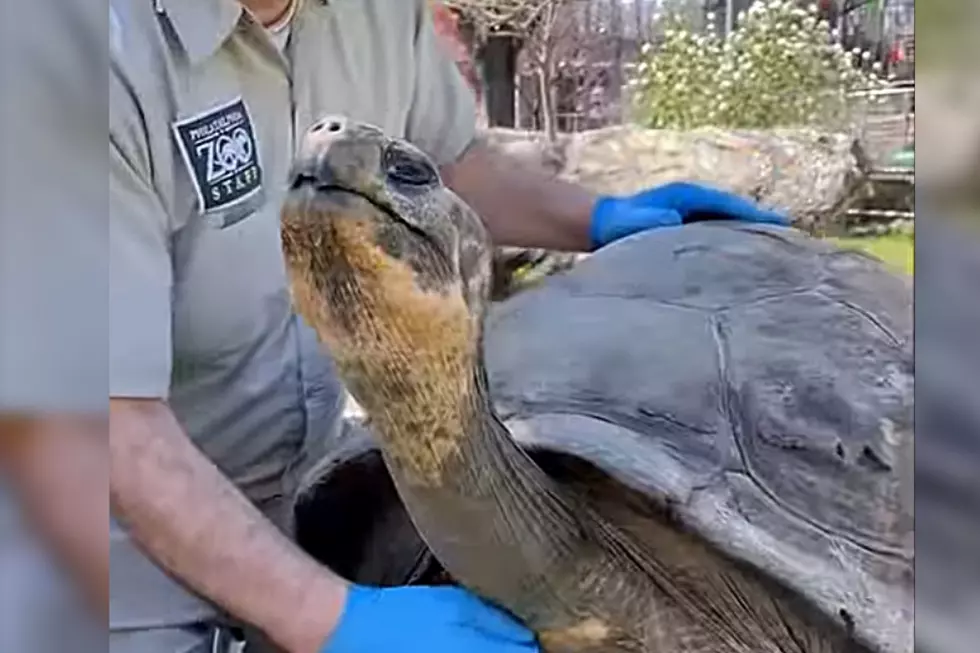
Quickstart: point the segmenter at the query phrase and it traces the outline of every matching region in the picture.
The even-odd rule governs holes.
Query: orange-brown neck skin
[[[471,413],[478,337],[458,281],[441,291],[421,289],[416,270],[387,254],[376,241],[374,215],[291,219],[287,213],[283,235],[295,306],[328,346],[349,389],[365,409],[385,443],[385,451],[419,482],[436,483],[446,459],[457,453]]]

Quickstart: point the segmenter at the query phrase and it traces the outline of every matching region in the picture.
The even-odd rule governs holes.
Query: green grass
[[[899,234],[880,236],[835,238],[829,239],[842,247],[861,250],[884,261],[886,265],[899,272],[911,275],[914,273],[914,237],[910,235]]]

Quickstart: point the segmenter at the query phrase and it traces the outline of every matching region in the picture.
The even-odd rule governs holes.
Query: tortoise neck
[[[518,613],[533,618],[539,598],[528,592],[529,587],[547,587],[544,576],[557,560],[570,558],[582,534],[575,512],[554,481],[519,447],[494,410],[489,392],[487,374],[480,356],[473,359],[468,378],[460,381],[452,410],[422,410],[442,413],[444,422],[430,424],[430,433],[414,432],[387,420],[378,426],[385,457],[400,496],[424,540],[449,573],[462,584]],[[422,405],[433,398],[403,396],[402,402]]]
[[[427,370],[390,361],[374,377],[373,388],[382,390],[371,394],[368,410],[378,431],[389,462],[411,485],[443,487],[462,492],[475,476],[486,478],[507,474],[516,482],[552,486],[552,482],[516,442],[497,414],[490,395],[488,378],[482,355],[474,354],[452,364],[443,363],[437,369]]]

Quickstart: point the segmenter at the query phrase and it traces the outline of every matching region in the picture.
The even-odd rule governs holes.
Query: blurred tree
[[[562,0],[443,0],[442,4],[451,9],[459,19],[459,26],[471,34],[471,50],[483,72],[487,120],[491,126],[515,127],[516,82],[518,57],[529,35],[533,31],[540,12],[547,6]]]
[[[709,125],[732,128],[770,128],[786,126],[826,126],[837,129],[849,124],[849,92],[884,85],[884,79],[875,72],[881,65],[872,63],[869,51],[847,50],[832,38],[827,20],[819,18],[816,4],[804,9],[792,1],[758,2],[738,18],[739,28],[727,36],[718,34],[710,18],[705,33],[671,18],[661,43],[648,46],[629,83],[632,91],[635,118],[649,127],[688,129]]]
[[[623,44],[627,23],[638,33],[641,28],[626,19],[626,0],[444,0],[474,33],[478,59],[484,72],[489,122],[495,126],[518,126],[514,107],[519,105],[535,116],[533,122],[552,138],[556,137],[561,120],[568,129],[568,115],[578,116],[590,110],[589,104],[608,100],[606,90],[622,88]],[[631,14],[639,24],[650,1],[642,0],[634,3]],[[530,87],[522,85],[521,78],[532,81]],[[518,83],[521,91],[521,102],[517,101]]]

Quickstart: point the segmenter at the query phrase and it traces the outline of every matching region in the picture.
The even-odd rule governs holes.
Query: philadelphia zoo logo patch
[[[246,217],[251,211],[236,210],[262,190],[262,173],[253,125],[244,101],[240,97],[229,102],[173,124],[173,128],[183,157],[194,185],[201,211],[220,227],[228,226]]]

